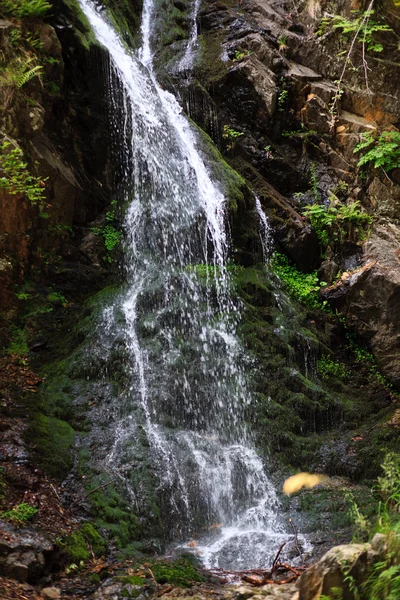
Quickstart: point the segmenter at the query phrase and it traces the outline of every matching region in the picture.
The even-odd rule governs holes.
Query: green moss
[[[109,536],[118,549],[122,550],[130,545],[139,536],[140,530],[139,520],[132,510],[132,508],[115,486],[112,484],[101,488],[88,496],[88,500],[92,508],[93,515],[95,515],[95,524],[97,527],[107,531]],[[90,471],[85,470],[86,474],[85,478],[90,478],[90,484],[86,486],[87,493],[110,480],[104,476],[94,476],[90,477]],[[81,461],[84,460],[81,453]]]
[[[84,562],[92,557],[92,552],[97,557],[102,555],[106,550],[107,544],[106,542],[91,523],[85,523],[81,528],[62,540],[60,544],[68,560],[73,563],[79,565],[82,561]]]
[[[189,560],[184,558],[181,558],[174,561],[161,561],[157,562],[152,565],[152,571],[157,582],[162,584],[169,583],[181,587],[189,587],[196,582],[204,581],[204,578]]]
[[[125,584],[134,585],[142,585],[145,583],[145,579],[139,576],[127,576],[122,578],[121,577],[121,581]]]
[[[214,180],[220,184],[223,192],[229,200],[229,207],[230,211],[236,212],[239,205],[244,204],[246,196],[250,193],[244,178],[231,167],[226,162],[219,151],[215,146],[212,140],[202,129],[193,122],[192,123],[196,129],[201,142],[200,150],[205,155],[208,167],[211,171]]]
[[[29,348],[27,342],[27,336],[25,331],[15,326],[11,326],[11,331],[12,337],[10,345],[8,349],[8,353],[12,355],[16,355],[21,357],[26,356],[29,352]]]
[[[304,490],[297,494],[295,499],[285,499],[283,500],[290,512],[294,502],[297,510],[304,519],[303,531],[308,532],[334,531],[347,530],[345,537],[349,538],[352,522],[350,511],[350,504],[355,501],[360,508],[362,513],[370,518],[376,515],[377,506],[373,499],[371,490],[363,486],[356,486],[339,479],[332,479],[327,487],[315,488],[311,490]]]
[[[99,44],[94,34],[88,19],[82,10],[77,0],[62,0],[62,2],[67,9],[68,12],[74,27],[74,31],[83,46],[88,50],[94,45],[98,46]]]
[[[140,28],[140,18],[141,4],[140,0],[105,0],[104,4],[107,8],[112,21],[115,27],[119,33],[122,39],[129,47],[133,48],[137,46],[137,39]]]
[[[4,512],[0,514],[0,518],[9,521],[13,522],[15,525],[22,526],[26,525],[37,513],[38,509],[26,503],[21,503],[12,509]]]
[[[207,90],[212,84],[223,79],[228,72],[229,62],[222,60],[222,48],[221,43],[225,34],[221,31],[198,35],[198,42],[200,46],[200,55],[196,65],[195,72],[198,79]]]
[[[39,462],[42,468],[51,476],[59,480],[63,479],[72,467],[72,456],[71,452],[74,440],[75,432],[69,424],[56,418],[46,416],[42,414],[36,413],[32,417],[26,436],[28,441],[34,446],[39,458]]]

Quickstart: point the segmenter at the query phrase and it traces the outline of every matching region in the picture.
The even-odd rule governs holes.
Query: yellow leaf
[[[283,489],[283,494],[290,495],[296,492],[305,487],[310,489],[321,483],[328,480],[327,476],[318,474],[312,474],[305,472],[301,472],[289,478],[284,482]]]

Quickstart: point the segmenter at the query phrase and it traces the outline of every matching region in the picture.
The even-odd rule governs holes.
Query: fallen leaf
[[[305,472],[301,472],[289,478],[284,482],[282,490],[285,495],[290,495],[298,491],[304,487],[310,489],[321,483],[322,483],[328,480],[328,476],[317,474],[312,474]]]

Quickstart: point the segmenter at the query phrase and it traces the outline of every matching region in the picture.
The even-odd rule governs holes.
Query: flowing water
[[[103,13],[88,0],[79,1],[100,43],[108,49],[110,56],[110,83],[115,115],[122,115],[115,124],[123,163],[125,198],[130,201],[125,223],[127,282],[124,290],[113,306],[107,308],[103,315],[104,353],[108,352],[106,340],[113,330],[125,348],[125,368],[129,383],[119,396],[108,400],[104,409],[103,438],[97,443],[104,446],[103,464],[112,478],[117,478],[131,498],[134,512],[145,511],[147,497],[140,479],[152,477],[166,538],[184,546],[198,533],[197,550],[206,565],[230,568],[249,568],[268,564],[286,533],[278,517],[279,502],[244,423],[244,410],[251,400],[246,381],[246,369],[250,364],[235,332],[242,307],[232,292],[227,264],[229,241],[225,226],[226,199],[218,182],[212,181],[202,154],[200,142],[174,97],[159,87],[153,70],[150,40],[153,9],[152,0],[145,0],[142,25],[143,45],[138,55],[128,51]],[[138,477],[134,474],[144,447],[148,456],[147,471]],[[266,244],[268,229],[266,220],[261,217],[261,232]]]
[[[197,19],[200,7],[201,0],[194,0],[192,8],[191,17],[191,26],[190,30],[189,39],[183,56],[180,60],[177,65],[177,71],[187,71],[191,69],[193,65],[196,53],[196,50],[198,42],[198,34]]]

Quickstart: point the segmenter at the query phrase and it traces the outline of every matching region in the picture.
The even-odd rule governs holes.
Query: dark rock
[[[308,128],[321,133],[329,134],[333,132],[334,124],[334,120],[331,112],[328,107],[322,99],[315,95],[310,95],[302,112],[302,120]]]
[[[318,271],[318,276],[320,281],[323,281],[329,284],[331,284],[339,272],[340,268],[333,260],[326,259],[328,260],[323,261]]]
[[[33,530],[18,530],[10,526],[0,525],[0,573],[6,576],[22,582],[28,582],[33,583],[39,580],[43,576],[50,565],[53,551],[53,546],[52,542],[41,534]]]
[[[364,247],[363,266],[354,271],[330,288],[323,290],[323,294],[331,303],[335,307],[345,315],[348,323],[369,345],[376,358],[379,367],[383,372],[396,386],[400,387],[400,256],[399,248],[400,231],[392,225],[391,228],[377,227],[374,233]]]

